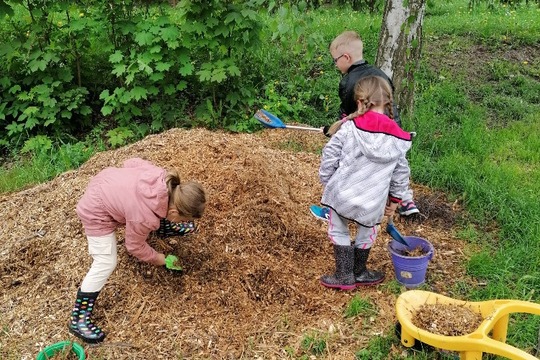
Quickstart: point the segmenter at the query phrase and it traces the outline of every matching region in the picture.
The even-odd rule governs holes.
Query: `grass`
[[[0,193],[7,193],[15,191],[41,183],[45,182],[61,173],[78,167],[91,157],[95,153],[93,149],[85,148],[83,143],[78,143],[74,144],[64,144],[56,149],[32,154],[29,158],[17,161],[7,168],[0,169]]]
[[[67,143],[56,145],[50,145],[50,147],[40,147],[23,154],[11,164],[3,166],[0,170],[0,193],[7,193],[19,190],[45,182],[66,171],[77,168],[98,151],[104,149],[96,143],[90,145],[85,141],[81,141],[73,144]]]
[[[537,43],[540,24],[537,19],[540,15],[540,9],[535,5],[528,7],[524,6],[513,8],[497,4],[492,10],[488,10],[485,4],[481,4],[472,10],[468,10],[468,1],[449,1],[445,2],[438,2],[433,6],[428,8],[426,20],[424,28],[430,33],[438,35],[448,34],[458,36],[472,37],[484,43],[495,47],[504,46],[505,41],[516,45],[533,44]]]
[[[472,216],[464,225],[460,235],[469,242],[480,245],[481,250],[473,255],[467,265],[468,273],[487,285],[476,288],[465,286],[454,291],[471,300],[510,298],[538,301],[540,246],[537,240],[540,236],[540,208],[535,204],[540,183],[540,141],[536,134],[540,133],[539,109],[540,83],[537,78],[540,65],[528,51],[528,46],[538,41],[538,35],[532,37],[525,29],[531,26],[537,29],[539,11],[535,8],[472,13],[470,19],[463,11],[463,6],[455,7],[454,3],[440,4],[436,12],[438,16],[427,17],[425,27],[427,39],[450,36],[461,55],[453,55],[447,44],[438,68],[429,68],[424,60],[418,80],[423,91],[417,92],[415,116],[406,124],[413,125],[420,136],[411,153],[411,163],[414,180],[459,196]],[[534,349],[537,341],[538,317],[530,316],[517,319],[510,325],[508,343],[523,349]],[[486,49],[496,56],[476,66],[474,49]],[[462,64],[457,73],[452,71],[450,58]],[[513,57],[519,51],[524,57]],[[461,42],[457,35],[465,37]]]
[[[387,336],[385,337],[377,337],[370,341],[367,347],[356,352],[354,357],[358,360],[384,360],[388,359],[388,355],[391,351],[392,344],[398,339],[396,337],[392,338],[392,336]]]
[[[355,295],[351,300],[345,309],[344,314],[345,318],[353,318],[359,316],[368,316],[376,313],[373,304],[367,299],[362,298],[360,295]]]
[[[540,67],[538,47],[540,28],[540,10],[537,5],[512,9],[500,6],[489,12],[483,4],[470,12],[466,0],[430,2],[424,25],[424,52],[420,70],[417,74],[417,86],[414,115],[403,118],[405,128],[419,133],[410,154],[413,181],[444,191],[464,204],[470,215],[464,219],[460,236],[478,248],[467,265],[468,274],[486,285],[472,288],[464,281],[453,290],[456,295],[473,300],[512,298],[538,302],[540,285],[540,207],[537,202],[540,183]],[[300,113],[307,110],[310,115],[301,121],[316,126],[328,123],[337,107],[337,84],[339,77],[327,54],[327,44],[338,33],[347,29],[355,29],[363,35],[366,59],[374,63],[381,16],[357,12],[352,14],[342,9],[322,9],[304,15],[312,17],[305,30],[319,36],[311,38],[317,50],[312,58],[304,59],[288,51],[287,42],[281,47],[274,42],[268,41],[272,46],[255,55],[264,60],[268,89],[274,91],[269,105],[294,107]],[[10,192],[45,181],[66,170],[77,167],[100,148],[95,139],[89,143],[53,146],[49,151],[36,152],[0,170],[0,192]],[[508,343],[530,352],[536,345],[540,320],[533,316],[516,316],[511,319]],[[356,359],[386,359],[397,337],[391,334],[373,340],[356,354]],[[306,334],[301,342],[305,357],[322,357],[328,345],[325,334]],[[369,302],[355,297],[345,310],[347,316],[357,316],[370,309]],[[390,282],[385,290],[397,294],[400,290],[396,282]],[[409,358],[428,359],[430,355],[409,351]],[[317,77],[306,79],[303,72],[317,68]],[[324,104],[307,105],[300,103],[314,97]],[[299,77],[306,88],[298,90],[294,83]],[[287,91],[296,94],[298,102],[283,93]],[[286,147],[296,150],[298,144],[290,143]]]
[[[327,342],[323,334],[317,333],[309,334],[304,336],[301,342],[301,347],[304,353],[304,355],[308,360],[308,354],[319,356],[325,352],[327,348]]]
[[[475,85],[480,86],[481,78],[460,82],[444,80],[432,84],[431,89],[420,95],[416,104],[415,123],[420,138],[411,154],[411,165],[415,179],[431,186],[460,194],[469,211],[473,214],[479,226],[486,226],[493,220],[501,227],[497,239],[497,250],[491,257],[492,268],[498,268],[495,263],[513,259],[506,282],[509,286],[513,280],[511,274],[530,274],[540,281],[540,275],[536,266],[540,250],[536,240],[540,235],[538,231],[539,207],[533,205],[536,191],[540,184],[539,152],[540,142],[535,134],[540,130],[538,111],[539,107],[534,95],[518,97],[508,91],[506,95],[497,85],[492,87],[481,103],[471,97],[477,95]],[[512,92],[538,93],[538,81],[520,74],[524,79]],[[489,273],[471,273],[477,276],[485,276],[490,281]],[[475,233],[475,239],[482,233]],[[484,89],[489,84],[483,83]],[[510,104],[517,104],[514,109]]]

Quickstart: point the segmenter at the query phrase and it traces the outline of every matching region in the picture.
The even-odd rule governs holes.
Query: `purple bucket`
[[[409,247],[394,240],[391,241],[387,244],[387,248],[391,255],[392,260],[397,281],[409,289],[417,288],[425,282],[425,277],[429,261],[430,261],[434,254],[434,247],[430,242],[420,237],[408,236],[404,236],[405,240],[409,243]],[[406,251],[416,249],[417,247],[421,247],[425,255],[413,257],[404,255]]]

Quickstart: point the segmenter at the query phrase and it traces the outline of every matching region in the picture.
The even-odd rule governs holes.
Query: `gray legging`
[[[334,210],[330,209],[330,214],[328,224],[328,235],[331,242],[337,245],[347,246],[351,245],[351,239],[348,226],[348,220],[341,217]],[[355,247],[365,249],[371,248],[375,241],[378,233],[378,226],[368,227],[357,225],[357,234],[355,238]]]

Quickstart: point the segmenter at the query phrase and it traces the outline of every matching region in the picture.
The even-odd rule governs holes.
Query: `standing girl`
[[[170,222],[175,223],[191,221],[202,216],[206,202],[204,189],[196,182],[181,183],[178,173],[174,171],[169,172],[139,158],[134,158],[126,161],[121,168],[108,167],[91,179],[86,191],[78,203],[76,211],[82,222],[88,241],[88,248],[93,262],[78,291],[69,326],[70,332],[86,342],[95,343],[103,341],[105,334],[91,319],[96,298],[117,265],[117,253],[115,229],[125,224],[125,245],[129,253],[139,259],[157,266],[165,265],[169,269],[180,269],[176,256],[160,254],[147,243],[148,236],[154,229],[161,233],[171,234]],[[167,229],[160,229],[160,225],[167,225]]]
[[[366,264],[372,246],[377,236],[377,226],[385,215],[391,215],[406,194],[409,184],[410,170],[405,156],[411,145],[412,135],[403,131],[393,119],[393,110],[392,89],[386,80],[377,76],[367,76],[358,81],[354,89],[358,110],[343,119],[336,122],[328,129],[331,137],[323,150],[319,173],[320,180],[324,187],[321,204],[330,208],[328,235],[333,244],[336,270],[334,274],[322,276],[320,280],[323,286],[345,290],[351,290],[358,286],[378,284],[384,280],[384,273],[367,269]],[[357,233],[352,246],[348,225],[349,220],[357,224]]]

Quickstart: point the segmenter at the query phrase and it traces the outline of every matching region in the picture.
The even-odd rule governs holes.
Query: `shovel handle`
[[[387,225],[386,231],[394,240],[408,247],[410,247],[410,245],[404,237],[402,236],[394,225],[393,220],[393,216],[388,216]]]

